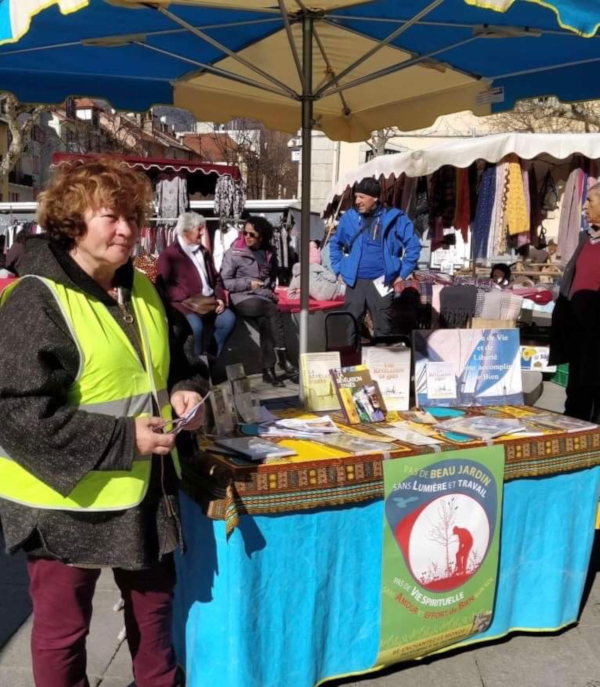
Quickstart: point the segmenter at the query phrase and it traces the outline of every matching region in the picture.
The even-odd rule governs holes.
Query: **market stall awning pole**
[[[310,281],[309,262],[310,227],[311,195],[311,177],[313,110],[312,76],[313,64],[313,27],[314,17],[306,10],[303,15],[302,24],[303,49],[302,56],[303,77],[302,104],[302,165],[301,188],[301,215],[300,260],[301,269],[300,280],[300,289],[301,295],[299,329],[299,350],[301,354],[308,352],[309,302],[309,285]]]

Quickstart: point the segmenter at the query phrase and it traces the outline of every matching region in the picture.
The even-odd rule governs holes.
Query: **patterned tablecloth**
[[[297,456],[263,464],[259,464],[206,452],[210,442],[205,439],[195,457],[183,462],[183,489],[201,505],[210,518],[227,522],[228,531],[233,531],[241,514],[272,514],[333,507],[383,498],[383,461],[439,451],[445,451],[486,445],[479,441],[457,443],[449,441],[434,447],[418,447],[397,441],[382,445],[382,452],[358,455],[351,455],[312,441],[284,439],[277,442],[298,452]],[[505,481],[526,478],[536,478],[589,468],[600,464],[600,426],[591,430],[569,433],[551,431],[541,436],[514,435],[510,438],[499,438],[494,443],[504,444],[506,451]],[[500,417],[532,417],[543,412],[532,407],[486,407],[486,414],[492,412]],[[478,414],[482,409],[472,408],[467,410],[468,414]]]

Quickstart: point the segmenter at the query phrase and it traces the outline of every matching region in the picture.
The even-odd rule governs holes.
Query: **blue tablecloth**
[[[188,687],[310,687],[327,678],[369,671],[373,667],[378,651],[380,614],[383,500],[363,505],[285,515],[242,517],[238,528],[227,542],[224,522],[208,520],[193,501],[182,494],[182,515],[188,552],[177,560],[178,582],[176,589],[174,635],[179,660],[186,669]],[[545,631],[560,628],[577,620],[593,540],[600,481],[600,467],[545,478],[516,480],[505,484],[499,577],[493,623],[488,630],[470,641],[480,641],[502,636],[513,630]]]

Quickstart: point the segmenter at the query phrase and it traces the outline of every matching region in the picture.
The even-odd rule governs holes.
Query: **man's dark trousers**
[[[390,335],[392,322],[391,321],[393,298],[393,292],[385,296],[381,296],[372,280],[362,279],[357,279],[354,287],[347,286],[345,296],[345,309],[355,317],[358,323],[359,335],[367,309],[371,314],[376,337]],[[348,341],[353,342],[353,331],[351,326],[348,331]]]

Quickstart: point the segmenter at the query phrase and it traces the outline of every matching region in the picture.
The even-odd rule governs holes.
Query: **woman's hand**
[[[158,432],[153,429],[164,425],[164,420],[159,417],[144,417],[135,419],[136,446],[140,455],[144,456],[153,454],[166,455],[170,452],[174,445],[175,441],[175,436]]]
[[[217,299],[216,301],[216,305],[215,312],[217,315],[223,313],[226,308],[224,301]]]
[[[251,289],[254,290],[258,289],[264,286],[264,282],[260,280],[251,280],[250,285],[251,285]]]
[[[172,394],[170,401],[174,411],[177,416],[182,417],[194,408],[197,404],[201,402],[202,398],[199,393],[191,391],[178,391]],[[189,424],[185,426],[185,431],[196,431],[202,426],[204,419],[204,404],[199,409],[195,417]]]

